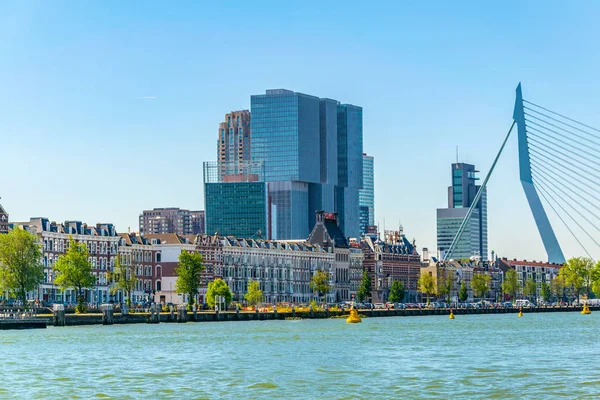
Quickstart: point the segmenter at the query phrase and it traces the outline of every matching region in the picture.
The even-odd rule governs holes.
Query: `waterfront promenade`
[[[214,312],[178,313],[176,309],[171,312],[161,312],[158,316],[158,323],[214,322],[235,321],[256,321],[302,319],[315,319],[344,318],[349,315],[349,310],[333,310],[270,312],[228,311],[218,313]],[[114,313],[111,320],[108,324],[101,313],[87,314],[66,314],[64,326],[99,325],[128,324],[141,324],[150,323],[150,314],[145,312],[124,314]],[[394,317],[443,316],[449,316],[450,308],[440,308],[436,309],[424,308],[422,309],[401,309],[397,310],[377,309],[365,309],[359,310],[360,314],[367,318]],[[462,308],[452,309],[454,314],[458,317],[464,315],[503,314],[517,314],[519,309],[514,307],[506,308]],[[547,307],[532,307],[523,309],[523,314],[538,313],[581,312],[581,306],[549,306]],[[53,316],[49,314],[41,314],[34,318],[40,321],[44,321],[49,325],[53,325]],[[592,306],[589,310],[600,312],[600,306]]]

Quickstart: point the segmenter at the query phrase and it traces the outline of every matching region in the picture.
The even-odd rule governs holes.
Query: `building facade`
[[[154,292],[157,288],[156,282],[160,282],[162,274],[162,254],[151,242],[148,238],[131,233],[119,233],[120,238],[118,252],[121,265],[128,271],[132,271],[136,279],[135,284],[135,288],[131,294],[131,299],[134,304],[144,303],[152,301]],[[118,292],[116,301],[122,302],[126,300],[123,292]]]
[[[235,175],[239,173],[235,167],[241,162],[250,161],[251,155],[251,145],[250,141],[251,133],[250,121],[251,119],[249,110],[242,110],[240,111],[234,111],[225,115],[225,121],[219,124],[219,130],[217,146],[217,161],[221,175]]]
[[[563,265],[562,264],[537,261],[517,260],[518,259],[509,260],[506,258],[499,258],[496,262],[497,268],[499,268],[505,276],[509,269],[514,269],[517,273],[517,277],[520,295],[521,293],[522,295],[525,284],[528,280],[533,280],[536,284],[537,288],[535,298],[543,298],[541,290],[542,284],[545,283],[549,285],[553,279],[557,277]],[[550,299],[543,299],[547,301]]]
[[[271,239],[305,239],[315,222],[315,211],[338,212],[340,225],[347,236],[357,237],[359,233],[359,220],[358,191],[362,186],[362,109],[356,106],[341,104],[333,99],[324,99],[283,89],[267,90],[266,94],[251,96],[251,138],[251,160],[264,163],[269,205]]]
[[[7,233],[8,233],[9,226],[8,228],[9,221],[9,215],[6,211],[2,206],[0,203],[0,234]]]
[[[360,232],[362,236],[367,232],[367,227],[375,225],[374,191],[374,157],[363,153],[362,161],[363,163],[363,182],[362,187],[359,191],[360,221]]]
[[[68,221],[62,224],[52,222],[46,218],[31,218],[29,222],[10,224],[14,226],[19,226],[38,236],[39,240],[42,245],[42,252],[44,271],[44,280],[38,289],[28,294],[28,298],[46,301],[69,303],[77,303],[75,291],[71,289],[63,291],[54,283],[55,277],[54,266],[60,256],[66,253],[71,238],[80,243],[86,243],[88,250],[93,274],[97,279],[94,287],[86,290],[85,296],[87,302],[98,304],[114,299],[110,292],[111,283],[109,277],[109,272],[113,270],[118,251],[120,239],[113,224],[98,224],[94,226],[89,226],[79,221]]]
[[[206,214],[206,234],[252,238],[269,238],[269,208],[267,187],[264,181],[264,171],[263,164],[258,162],[235,162],[236,175],[223,175],[219,172],[221,168],[218,163],[210,162],[205,162],[203,166],[204,172],[204,195]]]
[[[437,209],[437,246],[442,260],[446,252],[448,252],[462,222],[466,216],[481,186],[475,183],[479,179],[476,175],[477,171],[474,165],[462,163],[453,163],[452,168],[452,186],[448,187],[448,208]],[[463,233],[449,256],[454,259],[460,259],[476,257],[482,260],[488,260],[487,210],[487,194],[485,189]]]
[[[151,210],[144,210],[139,217],[139,227],[140,235],[155,234],[163,234],[172,233],[182,235],[194,235],[204,233],[205,211],[192,211],[173,207],[171,208],[155,208]]]

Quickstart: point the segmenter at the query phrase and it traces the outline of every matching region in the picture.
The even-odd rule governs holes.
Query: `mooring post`
[[[177,306],[177,322],[180,323],[186,323],[187,321],[187,304],[182,304]]]
[[[113,325],[114,321],[113,316],[113,305],[111,304],[103,304],[101,305],[102,315],[102,324],[105,325]]]
[[[62,304],[54,304],[53,307],[53,325],[56,326],[65,326],[65,314],[64,305]]]

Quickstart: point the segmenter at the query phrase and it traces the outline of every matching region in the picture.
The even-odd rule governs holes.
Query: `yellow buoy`
[[[522,317],[523,316],[522,307],[519,308],[518,317]]]
[[[582,309],[581,314],[586,314],[584,315],[591,314],[591,310],[590,310],[588,305],[586,304],[584,304]]]
[[[350,315],[346,318],[346,322],[349,323],[361,323],[362,321],[361,317],[359,315],[357,310],[353,307],[350,311]]]
[[[455,317],[453,313],[453,310],[452,309],[450,310],[449,319],[455,319]]]

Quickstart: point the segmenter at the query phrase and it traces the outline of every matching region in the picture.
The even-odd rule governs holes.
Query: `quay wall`
[[[186,315],[186,322],[248,321],[263,320],[308,319],[343,318],[350,313],[346,311],[283,312],[267,312],[229,311],[217,313],[213,312],[198,312],[194,315],[191,311]],[[445,315],[449,315],[450,309],[409,309],[391,310],[359,310],[360,314],[368,318],[385,317],[399,317]],[[65,326],[98,325],[103,325],[102,314],[66,314],[65,319]],[[495,314],[518,313],[518,308],[491,308],[469,309],[460,308],[453,309],[454,315],[481,314]],[[131,313],[125,316],[115,312],[113,319],[113,324],[129,324],[150,323],[149,313]],[[523,308],[523,313],[560,312],[580,312],[582,307],[566,306],[564,307],[543,307]],[[159,323],[178,323],[177,314],[165,313],[160,313]],[[44,321],[49,325],[53,324],[52,316],[38,316],[37,319]],[[589,310],[600,312],[600,306],[592,306]]]

